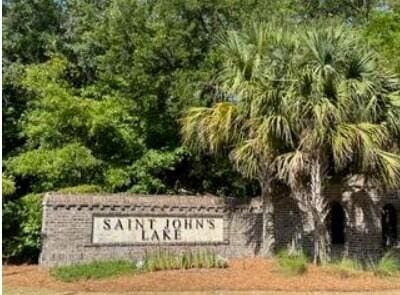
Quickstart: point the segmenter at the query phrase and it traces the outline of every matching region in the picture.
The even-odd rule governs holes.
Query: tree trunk
[[[313,244],[314,248],[313,263],[316,264],[319,262],[324,264],[329,258],[329,241],[327,229],[325,224],[326,212],[326,201],[322,194],[322,166],[319,157],[313,160],[311,167],[311,198],[309,204],[309,209],[312,215],[313,225]]]
[[[314,249],[313,262],[314,264],[321,263],[325,263],[329,261],[330,255],[329,256],[330,249],[328,233],[324,220],[325,213],[315,212],[311,215],[313,215],[313,241]]]
[[[274,254],[275,246],[274,210],[274,205],[272,201],[272,188],[270,182],[264,182],[261,186],[262,193],[263,219],[263,234],[262,238],[263,244],[262,251],[262,255],[266,257],[272,256]]]

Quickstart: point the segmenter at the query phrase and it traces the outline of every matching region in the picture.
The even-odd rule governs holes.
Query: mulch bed
[[[379,278],[370,273],[348,278],[343,278],[338,275],[330,274],[314,266],[310,266],[307,274],[296,276],[288,276],[277,271],[276,264],[271,260],[255,258],[253,259],[236,259],[229,262],[229,267],[225,269],[195,269],[183,271],[164,271],[142,274],[126,275],[118,277],[96,280],[81,281],[72,283],[66,283],[57,281],[50,276],[47,269],[35,265],[3,266],[3,286],[8,287],[21,287],[44,288],[56,290],[77,291],[116,292],[133,291],[198,291],[221,290],[271,290],[294,291],[362,291],[385,290],[400,290],[400,277],[394,278]]]

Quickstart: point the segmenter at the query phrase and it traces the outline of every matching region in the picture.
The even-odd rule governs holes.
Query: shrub
[[[383,256],[379,261],[375,267],[374,269],[374,273],[379,276],[394,276],[399,274],[400,272],[400,263],[399,259],[394,256],[393,253],[388,252],[388,253]]]
[[[134,262],[116,260],[114,261],[98,261],[85,264],[78,264],[67,266],[56,267],[50,270],[50,274],[57,279],[62,281],[69,282],[80,280],[84,280],[102,278],[120,275],[130,273],[134,273],[136,268]]]
[[[42,215],[42,194],[29,194],[13,202],[12,200],[3,205],[3,232],[4,236],[3,241],[3,256],[8,259],[17,260],[23,260],[36,261],[38,257],[40,249],[40,239]]]
[[[301,251],[297,251],[291,252],[287,250],[283,250],[279,252],[277,256],[279,265],[282,272],[289,274],[302,274],[306,272],[307,271],[308,257]]]
[[[61,188],[63,189],[58,190],[58,192],[65,193],[77,194],[84,193],[95,193],[103,191],[101,187],[96,185],[84,184],[85,185],[80,185],[76,186]]]
[[[351,277],[357,275],[361,273],[363,269],[360,263],[356,260],[348,258],[343,258],[343,259],[324,265],[324,268],[329,272],[340,275],[342,277]]]
[[[160,251],[150,254],[146,254],[144,260],[137,263],[137,268],[143,271],[150,271],[150,272],[162,270],[186,269],[193,268],[223,268],[227,267],[227,260],[216,254],[212,252],[208,251],[203,251],[193,252],[187,251],[177,254],[167,251]]]

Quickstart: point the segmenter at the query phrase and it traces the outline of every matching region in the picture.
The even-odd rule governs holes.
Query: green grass
[[[278,253],[277,257],[279,266],[281,271],[286,274],[295,275],[304,274],[307,270],[307,266],[309,261],[307,256],[301,251],[299,251],[291,252],[287,250],[283,250]]]
[[[144,260],[136,262],[122,261],[100,261],[83,264],[77,264],[66,266],[55,267],[50,270],[50,274],[58,280],[66,282],[71,282],[80,280],[97,279],[121,275],[123,274],[149,272],[164,270],[186,269],[193,268],[222,268],[227,267],[227,260],[212,252],[207,251],[195,252],[183,252],[179,254],[165,251],[160,251],[146,254]]]
[[[223,258],[213,252],[207,251],[190,252],[190,251],[183,252],[178,255],[174,253],[166,251],[158,251],[158,252],[147,254],[142,262],[138,262],[137,267],[143,271],[150,271],[169,270],[178,269],[201,268],[222,268],[227,267],[227,261]]]
[[[115,276],[130,273],[134,273],[136,270],[135,264],[133,262],[123,261],[117,261],[100,261],[84,264],[78,264],[67,266],[62,266],[51,269],[50,274],[58,280],[66,282],[70,282],[80,280],[96,279]]]
[[[356,276],[362,273],[363,272],[363,268],[361,264],[356,260],[349,258],[343,258],[343,259],[329,263],[323,265],[323,268],[329,272],[332,273],[340,275],[342,277],[346,277],[344,278]]]
[[[374,273],[378,276],[395,276],[400,275],[400,260],[391,253],[388,253],[382,257],[379,261],[374,268]]]

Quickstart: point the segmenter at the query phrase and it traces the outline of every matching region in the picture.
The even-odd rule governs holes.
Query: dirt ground
[[[343,278],[337,275],[329,274],[315,267],[311,266],[306,274],[299,276],[289,276],[279,273],[273,261],[260,259],[238,259],[230,261],[228,269],[198,269],[182,271],[167,271],[130,275],[104,279],[83,281],[72,283],[65,283],[57,281],[50,277],[47,269],[35,265],[17,266],[3,266],[3,285],[7,294],[85,294],[89,292],[96,292],[102,294],[128,292],[135,294],[140,291],[167,292],[174,294],[179,291],[202,291],[201,294],[222,294],[226,291],[247,291],[241,294],[252,294],[248,291],[275,291],[264,293],[268,295],[283,294],[290,294],[289,291],[302,291],[306,294],[331,294],[326,292],[308,293],[312,291],[330,291],[334,292],[343,291],[358,291],[353,294],[364,294],[368,291],[386,291],[382,294],[400,294],[400,278],[379,278],[369,274],[348,278]],[[35,293],[38,289],[43,290]],[[257,292],[253,294],[263,294]]]
[[[304,292],[297,292],[275,291],[226,291],[221,290],[217,291],[210,291],[192,292],[188,291],[180,292],[145,292],[111,293],[113,295],[399,295],[399,292],[395,291],[363,292],[332,292],[328,291]],[[43,289],[39,289],[25,288],[22,287],[18,288],[6,288],[3,294],[8,295],[109,295],[110,293],[77,292],[71,291],[58,291]]]

